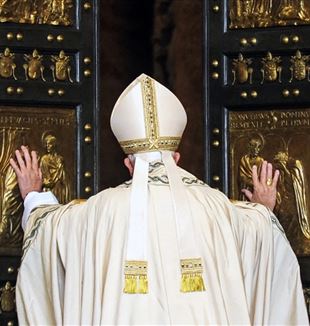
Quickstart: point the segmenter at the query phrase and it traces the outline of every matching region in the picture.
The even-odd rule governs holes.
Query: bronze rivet
[[[240,96],[245,99],[245,97],[246,99],[248,95],[247,92],[244,91],[240,93]]]
[[[92,177],[92,173],[89,171],[85,171],[84,176],[86,178],[91,178]]]
[[[250,93],[253,98],[256,98],[258,94],[257,91],[253,90],[254,91],[250,91],[252,92]]]
[[[217,79],[219,78],[219,73],[215,72],[212,73],[212,78],[216,80]]]
[[[85,62],[83,63],[87,65],[91,63],[91,58],[89,57],[85,57],[83,61]]]
[[[87,2],[85,2],[83,6],[85,10],[89,10],[91,7],[91,3]]]
[[[282,91],[282,93],[284,97],[288,97],[290,94],[289,90],[285,89]]]
[[[86,186],[88,187],[84,187],[86,188],[84,189],[86,193],[90,193],[92,190],[93,189],[89,186]]]
[[[11,32],[9,32],[9,34],[8,32],[6,36],[8,40],[12,40],[14,38],[14,34]]]
[[[18,41],[24,40],[23,39],[23,34],[21,33],[17,33],[16,38]]]
[[[295,34],[292,38],[292,40],[294,43],[298,43],[299,41],[299,37],[296,35]]]
[[[213,181],[214,181],[218,182],[220,179],[221,178],[217,175],[215,175],[212,177]]]
[[[212,131],[213,134],[219,134],[220,132],[219,128],[214,128]]]
[[[288,44],[289,42],[289,37],[287,36],[283,36],[281,40],[283,44]]]
[[[48,95],[51,96],[55,94],[55,90],[53,88],[49,88],[51,89],[48,89]]]
[[[293,91],[292,91],[294,96],[299,96],[300,94],[300,93],[299,89],[293,89]]]
[[[91,70],[87,69],[85,70],[84,71],[84,76],[87,77],[91,76]]]
[[[16,90],[17,94],[21,94],[25,91],[24,90],[22,87],[18,87]]]
[[[216,60],[211,61],[213,62],[211,63],[213,67],[218,67],[219,63],[219,61],[215,59]]]
[[[50,42],[52,42],[54,40],[54,36],[52,34],[48,34],[47,36],[47,40]]]
[[[59,96],[63,96],[65,93],[65,92],[63,89],[59,89],[57,93],[58,93]]]
[[[10,266],[9,266],[7,270],[8,274],[13,274],[15,271],[14,267]]]
[[[9,93],[10,95],[14,93],[15,91],[14,87],[10,86],[9,87],[8,86],[6,90],[8,95]]]
[[[240,40],[240,44],[243,46],[247,45],[248,41],[247,43],[247,39],[243,38],[241,39]]]
[[[60,34],[60,35],[57,36],[57,40],[58,42],[62,42],[64,40],[64,36]]]
[[[218,140],[214,140],[213,142],[212,140],[212,146],[217,147],[221,144],[220,143]]]
[[[85,143],[91,143],[92,142],[92,138],[90,136],[86,136],[84,139]]]
[[[218,5],[214,5],[212,9],[213,9],[213,12],[218,13],[220,8],[219,7]]]
[[[250,39],[252,45],[256,45],[257,44],[257,40],[254,36],[252,39],[251,37],[251,41]]]
[[[92,129],[92,125],[89,123],[88,123],[84,125],[84,129],[87,130],[91,130]]]

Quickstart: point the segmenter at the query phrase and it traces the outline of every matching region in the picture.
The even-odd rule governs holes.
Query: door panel
[[[99,144],[98,129],[98,25],[99,1],[65,0],[26,0],[0,1],[0,37],[1,41],[0,52],[0,140],[1,144],[0,163],[0,194],[1,198],[0,233],[0,260],[6,262],[0,265],[0,275],[10,275],[1,277],[0,284],[0,324],[10,322],[16,325],[15,307],[9,301],[14,299],[14,289],[16,277],[16,267],[19,263],[21,252],[22,231],[20,225],[22,210],[22,202],[19,194],[15,175],[9,165],[9,158],[14,156],[14,150],[22,144],[27,145],[38,153],[43,174],[43,190],[51,190],[62,204],[76,198],[86,198],[98,191],[98,150]]]
[[[310,12],[309,3],[302,1],[285,1],[253,0],[249,1],[231,0],[221,1],[205,1],[205,52],[206,130],[206,162],[208,181],[211,185],[222,190],[233,199],[241,199],[240,188],[244,186],[251,189],[249,167],[255,163],[259,166],[264,158],[273,163],[281,171],[281,179],[279,183],[276,212],[300,261],[302,278],[305,286],[305,292],[309,293],[310,277],[309,263],[310,239],[308,232],[310,221],[309,187],[310,173],[310,158],[308,152],[310,133],[309,63],[310,57]]]

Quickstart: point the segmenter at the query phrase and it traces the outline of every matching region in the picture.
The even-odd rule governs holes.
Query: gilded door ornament
[[[229,113],[229,136],[231,165],[230,172],[230,184],[231,198],[241,200],[245,199],[241,190],[245,188],[251,190],[252,186],[251,180],[252,174],[251,168],[255,164],[259,169],[264,159],[271,163],[280,173],[277,189],[277,196],[275,213],[284,229],[287,237],[297,255],[304,256],[310,256],[310,210],[309,191],[310,177],[309,173],[310,163],[310,153],[307,149],[310,142],[310,109],[294,109],[279,109],[271,111],[267,110],[234,111]]]
[[[74,1],[72,0],[0,0],[0,22],[12,22],[17,23],[38,24],[61,25],[67,26],[73,24],[74,6]]]
[[[301,23],[309,23],[310,19],[310,14],[309,7],[305,5],[305,1],[303,0],[281,0],[280,3],[274,12],[275,18],[278,25],[297,25]]]
[[[10,312],[15,311],[15,287],[12,286],[10,282],[6,282],[4,286],[5,287],[0,288],[0,307],[2,312]]]
[[[4,53],[1,53],[0,56],[0,76],[4,78],[8,78],[13,77],[16,81],[17,79],[15,75],[16,64],[14,63],[15,55],[13,52],[12,54],[9,48],[5,48]]]
[[[232,85],[234,85],[236,81],[236,80],[240,83],[246,83],[248,80],[250,84],[252,84],[252,80],[253,68],[252,68],[248,66],[252,64],[252,59],[248,58],[246,60],[240,52],[237,59],[233,59],[232,66],[232,70],[233,78]]]
[[[272,52],[268,52],[266,56],[266,57],[261,60],[262,64],[261,72],[262,74],[262,79],[261,84],[263,84],[265,80],[266,81],[270,82],[279,80],[277,82],[281,83],[282,66],[280,66],[281,60],[282,59],[278,56],[279,57],[273,57],[271,53]]]
[[[57,80],[62,81],[64,81],[69,80],[72,84],[73,82],[71,75],[70,57],[64,54],[66,53],[62,50],[61,50],[58,56],[51,56],[51,60],[55,63],[51,66],[50,67],[52,71],[54,83]]]
[[[291,76],[289,82],[293,82],[293,79],[300,80],[304,80],[306,77],[309,82],[309,77],[310,67],[308,64],[310,57],[309,55],[302,55],[300,51],[298,50],[297,49],[295,56],[291,56],[290,62],[293,64],[290,66]]]
[[[310,317],[310,288],[303,288],[304,295],[305,299],[306,306],[307,308],[308,314]]]
[[[240,159],[238,171],[239,171],[238,176],[239,200],[246,200],[245,194],[241,192],[241,189],[247,189],[251,191],[253,190],[252,175],[252,169],[255,164],[258,168],[258,172],[260,172],[261,166],[264,160],[264,159],[261,155],[264,145],[264,139],[262,135],[257,134],[255,135],[251,135],[248,142],[247,146],[247,150],[245,154]]]
[[[9,159],[13,156],[14,151],[22,141],[25,131],[23,128],[12,128],[3,128],[0,131],[1,148],[0,155],[0,175],[1,179],[0,188],[0,210],[1,214],[0,219],[0,246],[19,246],[22,241],[22,234],[20,224],[20,220],[22,215],[23,209],[22,199],[19,190],[16,175],[9,163]]]
[[[310,4],[308,0],[280,0],[276,1],[272,0],[229,0],[229,8],[230,28],[252,28],[259,27],[282,26],[291,25],[310,24]]]
[[[24,58],[26,62],[23,66],[25,73],[26,80],[29,80],[29,78],[33,80],[39,79],[40,78],[44,81],[46,81],[43,74],[44,70],[44,67],[42,62],[43,60],[43,55],[39,55],[38,51],[36,49],[34,50],[33,51],[31,55],[24,54]]]
[[[287,151],[281,151],[276,153],[274,159],[274,167],[279,170],[280,174],[277,197],[277,205],[275,209],[275,212],[282,216],[289,214],[296,214],[298,217],[299,226],[305,238],[310,239],[310,231],[309,216],[307,211],[307,207],[306,184],[304,167],[302,161],[291,157]]]
[[[57,151],[57,138],[53,133],[47,132],[42,133],[42,144],[45,149],[45,154],[41,157],[40,162],[40,167],[42,172],[43,180],[43,191],[51,191],[56,197],[60,203],[66,203],[71,200],[71,196],[70,185],[65,168],[64,158]]]

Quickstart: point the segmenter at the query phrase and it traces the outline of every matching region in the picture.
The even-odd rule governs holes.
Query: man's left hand
[[[42,174],[40,169],[38,165],[38,160],[36,152],[32,150],[31,154],[26,146],[21,146],[21,152],[18,150],[15,151],[16,159],[17,161],[11,158],[10,163],[16,174],[19,187],[22,198],[24,199],[28,193],[32,191],[36,191],[40,192],[42,189]]]

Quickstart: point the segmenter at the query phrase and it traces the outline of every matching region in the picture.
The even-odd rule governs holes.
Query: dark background
[[[203,0],[157,0],[153,1],[133,0],[105,0],[100,5],[101,20],[100,25],[100,43],[101,61],[100,86],[102,107],[100,109],[101,128],[100,141],[100,188],[103,189],[110,186],[115,186],[128,178],[128,174],[122,163],[125,156],[119,146],[110,129],[110,115],[117,98],[130,82],[142,73],[149,74],[174,92],[183,104],[188,116],[188,122],[180,148],[181,156],[180,165],[200,178],[204,178],[204,141],[203,84]]]

